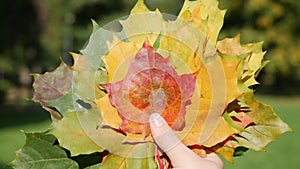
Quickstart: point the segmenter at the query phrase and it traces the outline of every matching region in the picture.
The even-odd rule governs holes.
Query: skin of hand
[[[217,154],[213,153],[207,154],[207,157],[204,158],[199,156],[181,142],[163,118],[157,113],[153,113],[150,117],[149,120],[151,131],[153,137],[155,142],[162,151],[164,151],[169,158],[171,162],[174,169],[223,169],[224,167],[223,161],[219,158]]]

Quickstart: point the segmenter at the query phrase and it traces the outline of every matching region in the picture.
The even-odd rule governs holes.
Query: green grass
[[[298,153],[300,152],[299,139],[300,141],[300,126],[299,122],[300,118],[300,97],[284,97],[264,96],[260,96],[256,98],[266,104],[272,105],[275,111],[285,122],[289,124],[293,131],[286,133],[276,141],[266,147],[267,152],[261,152],[249,151],[244,154],[244,156],[235,158],[235,163],[231,164],[225,161],[225,169],[268,169],[298,169],[300,165],[300,161]],[[7,109],[1,109],[2,120],[0,126],[0,148],[1,152],[0,157],[0,166],[6,164],[15,158],[15,152],[24,145],[25,137],[21,130],[30,131],[45,131],[50,124],[50,118],[47,112],[43,111],[39,108],[33,107],[35,108],[23,109],[20,113],[15,113],[15,110],[11,108]]]

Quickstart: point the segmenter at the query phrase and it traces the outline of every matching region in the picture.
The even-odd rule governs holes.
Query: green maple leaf
[[[239,99],[252,108],[250,110],[247,114],[255,120],[254,123],[256,124],[246,128],[245,130],[235,137],[239,145],[245,147],[255,150],[260,151],[265,151],[264,147],[269,143],[274,140],[276,140],[279,136],[287,131],[291,131],[288,125],[283,122],[274,112],[271,106],[265,105],[253,99],[253,93],[247,93]]]
[[[78,164],[74,161],[68,158],[66,152],[57,145],[54,145],[56,138],[52,135],[47,134],[43,133],[25,133],[26,135],[26,142],[23,148],[18,151],[17,154],[16,160],[12,161],[10,165],[11,167],[19,169],[20,168],[26,169],[29,168],[43,168],[48,169],[57,168],[58,165],[61,168],[77,169],[79,168]]]

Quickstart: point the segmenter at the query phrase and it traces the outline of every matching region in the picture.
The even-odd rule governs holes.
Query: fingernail
[[[150,115],[149,122],[151,123],[156,127],[162,127],[165,123],[164,119],[159,115],[161,114],[155,113],[154,113]]]

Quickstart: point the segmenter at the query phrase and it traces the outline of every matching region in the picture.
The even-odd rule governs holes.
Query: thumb
[[[207,158],[202,158],[195,153],[187,147],[180,141],[164,119],[157,113],[154,113],[150,116],[149,121],[152,135],[154,140],[161,150],[166,153],[169,158],[171,162],[173,167],[178,169],[185,168],[193,169],[195,168],[199,169],[199,167],[202,168],[219,169],[223,168],[223,163],[221,159],[217,155],[213,153],[212,154],[208,154]]]
[[[153,138],[156,143],[161,150],[166,153],[166,154],[169,158],[174,168],[186,168],[187,162],[193,161],[197,161],[198,156],[188,148],[180,141],[172,130],[168,125],[164,119],[159,115],[159,114],[155,113],[150,116],[150,126]],[[187,167],[188,168],[194,168],[192,167]]]
[[[172,130],[164,119],[157,113],[153,113],[150,117],[149,121],[152,135],[154,140],[159,147],[163,152],[167,152],[169,151],[181,143],[180,141]]]

